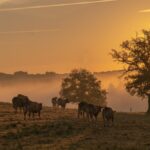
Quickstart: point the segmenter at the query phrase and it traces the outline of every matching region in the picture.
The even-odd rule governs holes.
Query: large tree
[[[128,92],[132,95],[136,95],[143,98],[147,98],[148,100],[148,108],[147,113],[150,114],[150,30],[143,30],[141,35],[136,35],[136,37],[129,40],[124,41],[121,45],[121,50],[117,50],[113,49],[111,53],[111,54],[114,59],[115,60],[124,64],[124,73],[123,73],[125,81],[126,81],[126,88]]]
[[[107,92],[101,88],[101,82],[90,72],[84,69],[75,69],[64,79],[62,83],[62,87],[60,93],[61,96],[65,98],[67,98],[72,102],[79,102],[84,101],[86,102],[95,104],[100,105],[104,105],[106,101],[106,96]]]

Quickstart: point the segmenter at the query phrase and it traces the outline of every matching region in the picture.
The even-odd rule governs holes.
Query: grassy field
[[[116,113],[115,116],[115,122],[114,126],[109,128],[103,127],[103,122],[100,114],[97,122],[90,122],[85,119],[77,119],[77,110],[66,110],[64,111],[60,109],[55,110],[49,107],[45,107],[42,112],[42,117],[40,121],[37,117],[34,121],[33,119],[24,121],[23,118],[23,114],[15,114],[10,104],[0,103],[0,150],[150,150],[150,117],[146,116],[142,114],[138,114]]]

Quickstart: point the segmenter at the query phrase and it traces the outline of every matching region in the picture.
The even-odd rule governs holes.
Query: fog
[[[29,82],[21,81],[16,83],[10,84],[0,85],[0,101],[7,102],[11,102],[12,98],[18,94],[23,94],[28,96],[31,100],[41,102],[45,105],[47,106],[51,106],[51,98],[55,96],[59,96],[59,93],[61,85],[62,78],[58,79],[54,79],[46,82],[42,81],[34,82]],[[142,112],[146,111],[147,107],[147,101],[146,99],[142,100],[139,98],[135,96],[130,96],[126,91],[123,83],[123,79],[119,78],[119,75],[114,74],[112,74],[107,75],[97,75],[97,78],[101,80],[102,82],[102,87],[106,89],[108,91],[107,100],[107,105],[113,107],[114,110],[124,112],[130,112],[128,111],[137,112]],[[70,103],[67,107],[71,108],[76,106]]]

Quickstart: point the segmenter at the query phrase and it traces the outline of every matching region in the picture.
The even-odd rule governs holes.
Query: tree
[[[118,51],[118,50],[113,49],[111,53],[111,54],[115,61],[119,62],[123,64],[124,64],[124,71],[123,75],[126,82],[125,85],[128,92],[132,95],[136,95],[143,98],[147,98],[148,100],[148,108],[147,113],[150,114],[150,30],[143,30],[141,35],[136,35],[136,37],[129,40],[124,41],[121,45],[121,50]]]
[[[90,103],[96,104],[99,105],[99,104],[103,105],[105,104],[106,96],[107,92],[105,90],[101,89],[101,82],[90,72],[84,69],[78,69],[80,70],[75,69],[63,80],[61,89],[60,94],[63,97],[68,99],[72,102],[79,102],[84,101]]]
[[[14,72],[15,77],[16,76],[21,76],[19,77],[23,76],[27,76],[29,74],[27,72],[21,71],[16,71],[18,72]]]

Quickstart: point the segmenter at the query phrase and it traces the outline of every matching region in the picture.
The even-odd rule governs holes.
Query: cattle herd
[[[39,118],[40,118],[40,114],[42,109],[42,103],[39,103],[31,101],[28,97],[21,94],[18,94],[17,96],[12,99],[13,109],[14,107],[16,113],[18,110],[19,108],[21,112],[22,109],[24,113],[24,119],[26,119],[27,112],[29,116],[30,119],[31,113],[33,118],[34,118],[34,114],[37,113],[38,113]]]
[[[89,121],[90,119],[93,120],[93,119],[97,120],[98,115],[101,111],[102,113],[104,123],[104,127],[105,126],[113,125],[114,115],[114,110],[113,112],[112,108],[108,107],[104,107],[98,106],[91,104],[90,104],[86,102],[80,102],[78,105],[78,117],[79,119],[81,115],[84,119],[85,115],[88,119]]]
[[[100,112],[102,113],[103,120],[104,122],[104,126],[108,126],[113,125],[114,115],[114,111],[109,107],[103,107],[87,103],[88,102],[80,102],[78,105],[78,118],[83,117],[83,118],[87,118],[89,121],[96,120]],[[37,113],[40,119],[40,116],[42,108],[42,103],[39,103],[31,101],[28,97],[21,94],[18,94],[17,96],[12,99],[12,104],[14,109],[17,114],[19,108],[20,112],[23,111],[24,115],[24,119],[26,119],[26,116],[28,113],[29,119],[32,114],[33,119],[36,112]],[[51,100],[53,108],[59,108],[59,106],[63,109],[67,108],[66,107],[66,104],[69,103],[69,100],[65,98],[59,98],[55,97]]]

